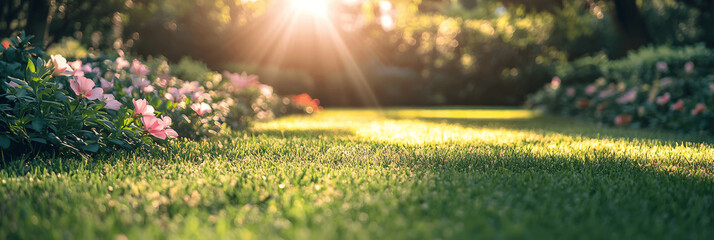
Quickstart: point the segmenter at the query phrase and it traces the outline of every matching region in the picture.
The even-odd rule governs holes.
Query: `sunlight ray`
[[[285,54],[287,51],[287,44],[295,26],[295,22],[296,16],[295,11],[289,11],[288,14],[284,14],[283,17],[277,18],[275,22],[270,26],[267,27],[268,31],[264,34],[252,49],[247,55],[259,62],[266,60],[274,60]]]
[[[379,102],[369,85],[366,78],[355,59],[350,52],[347,46],[335,27],[330,21],[326,23],[328,35],[336,46],[338,55],[345,68],[347,75],[352,82],[353,86],[357,88],[357,92],[361,93],[360,98],[362,98],[363,103],[369,106],[376,107],[380,107]]]

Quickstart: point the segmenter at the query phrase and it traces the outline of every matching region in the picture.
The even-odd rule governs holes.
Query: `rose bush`
[[[0,47],[0,146],[3,150],[3,155],[50,150],[68,149],[77,154],[89,152],[106,152],[120,148],[132,149],[148,148],[174,137],[197,138],[218,134],[227,125],[235,129],[246,128],[253,120],[268,120],[287,113],[311,113],[320,109],[317,101],[301,103],[292,102],[290,97],[280,97],[273,93],[272,87],[259,82],[257,76],[225,72],[221,74],[199,67],[201,72],[193,79],[180,79],[172,74],[172,66],[162,58],[155,58],[145,62],[125,55],[120,51],[117,57],[101,54],[89,54],[86,58],[69,61],[60,55],[49,56],[40,49],[32,47],[29,41],[32,37],[21,34]]]
[[[714,114],[710,111],[714,106],[714,77],[711,73],[714,68],[714,52],[700,46],[677,49],[662,48],[644,49],[621,60],[614,61],[602,60],[594,61],[592,57],[574,64],[588,73],[578,72],[576,67],[568,66],[562,76],[554,77],[552,82],[542,90],[532,95],[528,103],[531,107],[548,112],[592,120],[605,125],[677,130],[687,132],[702,132],[714,134]]]

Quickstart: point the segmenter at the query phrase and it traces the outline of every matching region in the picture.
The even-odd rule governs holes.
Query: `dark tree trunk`
[[[478,3],[474,0],[459,0],[459,2],[464,8],[468,9],[472,9],[476,7]]]
[[[25,30],[28,35],[34,35],[33,45],[38,46],[45,46],[45,38],[47,34],[48,29],[48,19],[50,11],[50,0],[29,0],[28,3],[28,7],[27,24]]]
[[[617,24],[617,29],[622,41],[623,49],[626,51],[637,49],[652,42],[652,38],[647,28],[645,20],[638,8],[635,0],[612,0],[615,8],[615,20]]]

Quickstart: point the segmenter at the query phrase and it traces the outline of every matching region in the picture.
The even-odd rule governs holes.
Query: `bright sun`
[[[319,16],[324,16],[327,14],[327,10],[328,0],[290,0],[293,7],[295,7],[298,11],[308,13]]]

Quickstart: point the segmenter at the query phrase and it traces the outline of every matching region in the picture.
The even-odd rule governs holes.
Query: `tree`
[[[34,35],[34,44],[38,46],[43,46],[47,43],[45,41],[48,34],[48,27],[50,12],[50,0],[29,0],[28,3],[27,20],[27,24],[25,30],[28,35]]]
[[[640,12],[637,5],[636,0],[611,0],[614,7],[614,11],[615,21],[617,24],[618,33],[620,34],[624,50],[634,50],[639,48],[652,42],[652,38],[648,29],[647,28],[644,18]]]
[[[652,42],[652,38],[648,29],[644,18],[637,5],[637,0],[592,0],[593,3],[599,1],[607,2],[615,21],[616,27],[620,36],[621,43],[625,51],[637,49]],[[506,5],[522,5],[530,11],[534,11],[538,12],[545,11],[553,12],[566,6],[565,1],[571,1],[569,0],[501,0]]]

